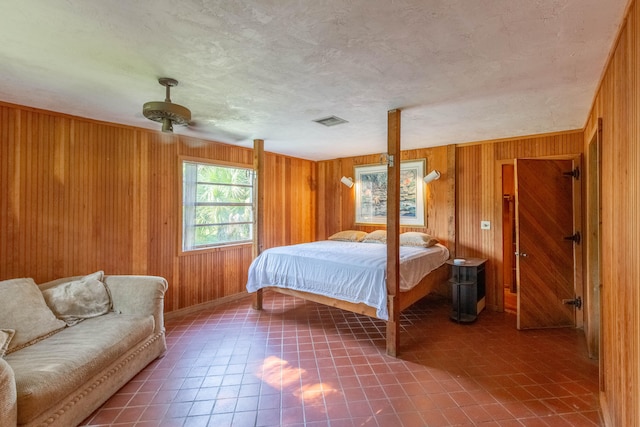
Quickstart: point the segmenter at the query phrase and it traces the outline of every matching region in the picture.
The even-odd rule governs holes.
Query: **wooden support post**
[[[263,221],[264,217],[264,175],[265,171],[264,162],[264,140],[254,139],[253,158],[253,166],[255,175],[254,182],[254,219],[253,242],[253,257],[254,259],[262,252],[264,237]],[[259,289],[253,296],[253,308],[257,310],[261,310],[263,305],[263,290]]]
[[[445,177],[447,185],[447,240],[450,253],[450,258],[455,258],[456,252],[456,171],[456,148],[454,144],[447,146],[447,168]]]
[[[252,306],[255,310],[262,310],[263,306],[263,289],[258,289],[253,295],[253,299]]]
[[[389,160],[388,167],[387,206],[387,285],[389,320],[387,322],[386,335],[386,350],[388,355],[396,357],[398,352],[400,323],[399,292],[400,271],[399,254],[400,208],[400,137],[401,113],[398,109],[388,111],[388,145],[387,152]]]

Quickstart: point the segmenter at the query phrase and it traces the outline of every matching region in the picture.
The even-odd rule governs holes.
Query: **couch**
[[[98,272],[92,275],[55,280],[38,286],[30,279],[13,279],[0,282],[0,427],[29,426],[75,426],[87,418],[112,395],[152,361],[163,355],[166,349],[163,308],[167,282],[162,277],[142,276],[108,276]]]

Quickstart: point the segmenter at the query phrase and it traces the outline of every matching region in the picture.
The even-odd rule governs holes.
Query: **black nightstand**
[[[485,269],[486,259],[471,258],[467,258],[465,262],[461,264],[455,264],[453,259],[446,261],[451,267],[451,275],[449,281],[451,285],[452,295],[452,311],[450,317],[453,320],[460,323],[469,323],[475,321],[479,313],[484,309],[485,305],[486,280]]]

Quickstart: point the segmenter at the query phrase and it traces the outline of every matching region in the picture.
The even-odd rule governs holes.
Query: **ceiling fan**
[[[165,87],[166,91],[166,96],[164,101],[156,101],[146,102],[143,106],[143,115],[147,118],[154,121],[162,123],[162,132],[169,133],[173,133],[173,124],[186,126],[189,130],[206,135],[210,138],[230,142],[236,142],[246,139],[246,136],[221,129],[214,125],[212,120],[206,120],[202,123],[192,121],[191,112],[188,108],[172,102],[170,98],[170,88],[178,85],[178,80],[171,78],[163,77],[158,79],[159,84]],[[186,144],[195,145],[202,145],[202,143],[191,142]]]
[[[188,125],[191,120],[191,114],[190,110],[183,106],[171,102],[170,95],[170,88],[178,85],[178,81],[172,78],[163,77],[158,80],[159,84],[166,88],[166,96],[164,102],[160,101],[154,101],[148,102],[143,105],[143,115],[147,118],[154,121],[162,123],[162,132],[173,133],[173,125]]]

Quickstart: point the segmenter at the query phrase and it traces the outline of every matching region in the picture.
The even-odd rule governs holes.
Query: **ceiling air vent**
[[[330,116],[324,118],[313,120],[313,121],[328,127],[337,125],[349,122],[341,118],[334,116]]]

